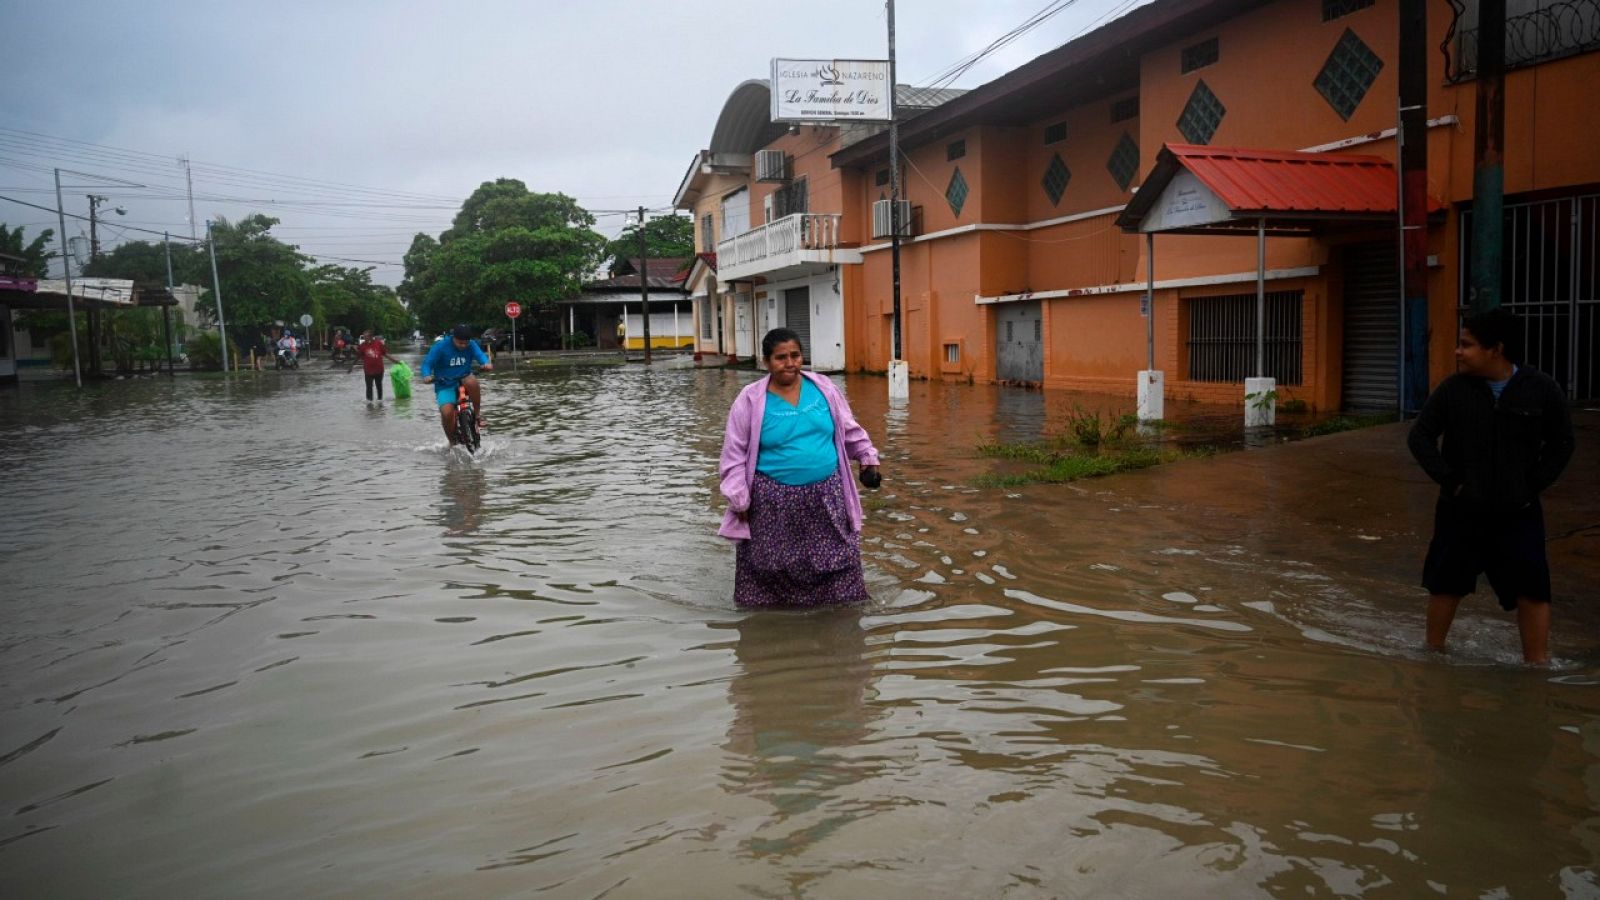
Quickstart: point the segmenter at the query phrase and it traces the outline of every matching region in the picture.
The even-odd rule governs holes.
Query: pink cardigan
[[[759,450],[761,429],[770,378],[770,374],[745,387],[734,401],[729,413],[720,460],[720,491],[729,503],[718,532],[723,537],[736,541],[750,538],[750,525],[735,514],[749,509]],[[864,466],[879,464],[879,455],[866,431],[857,422],[844,396],[829,378],[803,370],[802,375],[821,391],[826,399],[834,422],[834,438],[847,507],[853,531],[859,534],[863,520],[863,511],[855,480],[849,468],[849,460],[854,459]]]

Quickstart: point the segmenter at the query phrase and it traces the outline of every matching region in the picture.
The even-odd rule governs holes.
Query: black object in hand
[[[879,487],[882,481],[881,474],[875,469],[862,468],[859,473],[859,479],[862,485],[870,489],[875,489]]]

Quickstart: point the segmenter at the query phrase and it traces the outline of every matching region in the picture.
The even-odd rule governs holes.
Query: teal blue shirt
[[[764,408],[756,470],[782,484],[796,486],[820,482],[831,476],[838,469],[838,456],[834,441],[834,423],[826,398],[809,380],[802,376],[798,406],[774,394],[768,394]]]

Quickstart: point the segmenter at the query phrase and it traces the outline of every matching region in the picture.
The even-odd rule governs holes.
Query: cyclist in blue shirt
[[[483,424],[480,384],[472,371],[474,365],[487,371],[493,368],[487,356],[477,342],[471,339],[471,330],[466,324],[457,324],[449,336],[436,341],[421,362],[422,382],[434,385],[443,429],[450,443],[455,444],[455,429],[457,385],[464,385],[478,416],[480,428]]]

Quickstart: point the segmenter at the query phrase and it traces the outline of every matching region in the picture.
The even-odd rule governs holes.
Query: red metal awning
[[[1381,157],[1373,156],[1166,144],[1159,153],[1156,164],[1116,222],[1126,231],[1204,233],[1254,231],[1263,220],[1271,232],[1301,231],[1332,222],[1391,221],[1397,214],[1398,183],[1394,164]]]

